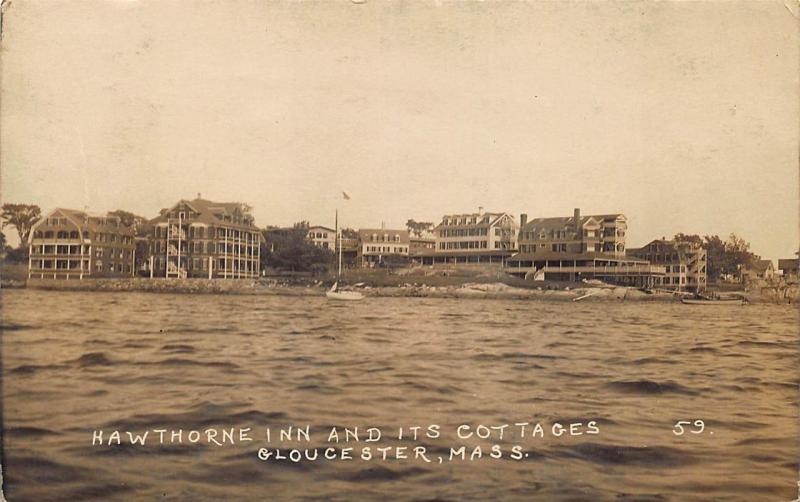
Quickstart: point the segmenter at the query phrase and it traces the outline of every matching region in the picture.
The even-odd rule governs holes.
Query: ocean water
[[[11,500],[490,500],[790,500],[798,496],[798,354],[798,310],[789,306],[702,307],[648,303],[556,303],[530,301],[379,298],[337,303],[314,297],[233,296],[62,292],[7,290],[2,292],[3,460],[5,496]],[[252,441],[216,444],[206,439],[189,443],[188,432],[244,428]],[[338,458],[309,460],[274,459],[291,451],[328,453]],[[359,441],[335,442],[327,436],[334,429],[359,428]],[[280,429],[308,426],[309,436],[280,441]],[[132,445],[124,432],[150,433],[145,445]],[[381,440],[367,443],[366,427],[381,430]],[[103,430],[103,444],[92,444],[95,431]],[[158,442],[155,430],[167,430],[167,441]],[[366,447],[376,455],[368,461],[360,458]],[[114,430],[121,431],[121,444],[109,439]],[[379,457],[377,447],[390,452],[386,461]],[[416,440],[410,434],[413,426],[422,427]],[[465,457],[450,454],[464,445]],[[273,456],[259,459],[261,447]],[[181,441],[169,441],[181,429]],[[396,458],[401,447],[409,458]]]

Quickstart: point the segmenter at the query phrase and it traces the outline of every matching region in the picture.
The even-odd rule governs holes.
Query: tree
[[[726,253],[730,266],[737,271],[742,268],[749,268],[760,258],[750,251],[750,245],[747,241],[733,233],[731,233],[726,244]],[[732,270],[726,273],[734,273],[734,270]]]
[[[35,205],[25,204],[11,204],[7,203],[2,205],[2,213],[0,213],[0,218],[2,221],[2,229],[9,225],[14,226],[18,233],[20,240],[20,248],[27,249],[28,245],[28,241],[32,227],[41,217],[41,211],[39,207]]]
[[[702,237],[696,234],[687,234],[679,233],[674,236],[673,240],[677,243],[684,243],[703,244],[704,242]]]
[[[133,213],[123,210],[119,209],[108,213],[109,216],[114,216],[119,217],[123,225],[129,226],[133,228],[134,233],[138,233],[139,230],[145,225],[148,220],[144,217],[136,215]]]
[[[409,219],[406,224],[409,232],[411,234],[418,238],[422,237],[424,233],[431,231],[433,224],[432,222],[417,222],[413,219]]]
[[[740,269],[750,267],[757,260],[757,256],[749,250],[750,244],[744,239],[732,233],[729,237],[727,241],[723,241],[719,236],[715,235],[711,236],[707,235],[704,238],[704,245],[707,255],[707,273],[710,280],[718,280],[722,275],[739,273]]]
[[[6,238],[4,233],[0,231],[0,251],[5,251],[6,243]]]
[[[261,254],[263,267],[272,267],[294,271],[304,271],[320,272],[326,270],[333,262],[334,256],[333,251],[316,246],[307,239],[308,222],[298,222],[291,228],[266,228],[263,233],[265,238]]]
[[[707,260],[707,276],[710,281],[715,281],[719,279],[723,272],[723,265],[725,261],[725,243],[716,235],[711,236],[707,235],[704,238],[705,241],[704,246],[706,250]]]

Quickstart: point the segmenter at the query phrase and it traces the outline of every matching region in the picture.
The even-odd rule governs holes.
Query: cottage
[[[665,275],[658,286],[665,289],[698,291],[705,290],[707,283],[707,256],[706,251],[701,242],[667,240],[663,238],[654,240],[640,248],[627,249],[628,255],[646,260],[653,264],[665,266]]]
[[[307,239],[316,246],[325,249],[329,249],[333,251],[336,249],[336,230],[322,226],[310,226],[307,231]]]
[[[758,259],[742,272],[743,279],[753,280],[757,279],[764,280],[769,280],[773,278],[775,274],[775,269],[772,260]]]
[[[792,282],[796,282],[798,279],[798,267],[800,263],[800,259],[796,258],[792,258],[788,259],[778,259],[778,267],[781,271],[785,280]]]
[[[382,228],[378,229],[358,229],[359,242],[357,262],[363,267],[371,267],[383,265],[398,265],[407,264],[409,255],[409,234],[407,230],[397,230]]]

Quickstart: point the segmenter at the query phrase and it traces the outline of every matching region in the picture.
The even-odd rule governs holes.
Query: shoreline
[[[646,293],[636,288],[607,285],[601,286],[589,285],[555,288],[549,286],[529,287],[518,287],[499,282],[463,282],[459,284],[441,285],[412,284],[382,285],[360,282],[355,285],[343,285],[341,291],[359,291],[367,297],[404,298],[505,299],[543,301],[558,301],[578,303],[593,302],[680,302],[680,296],[673,293]],[[176,294],[216,294],[282,296],[310,296],[323,297],[329,286],[326,281],[319,280],[303,284],[285,284],[275,280],[185,279],[116,278],[73,280],[32,279],[27,281],[2,281],[2,289],[26,288],[30,289],[64,291],[130,292]],[[773,294],[769,295],[744,293],[751,303],[792,304],[798,300],[796,287],[793,292],[794,296]]]

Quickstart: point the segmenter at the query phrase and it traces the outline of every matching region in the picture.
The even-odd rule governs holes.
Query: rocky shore
[[[680,296],[666,292],[646,293],[636,288],[590,285],[575,287],[520,287],[508,285],[501,282],[452,284],[435,286],[418,283],[402,283],[394,285],[377,285],[373,283],[360,282],[352,285],[344,285],[339,289],[358,291],[369,297],[405,297],[479,299],[515,299],[584,302],[612,301],[675,302],[680,301]],[[293,283],[268,279],[251,280],[126,278],[121,279],[49,280],[33,279],[23,283],[3,281],[2,288],[19,287],[47,290],[100,291],[114,292],[119,291],[182,294],[231,294],[254,295],[309,296],[323,296],[331,281],[308,281],[304,283]],[[746,296],[752,303],[794,303],[799,300],[798,287],[779,290],[772,288],[764,288],[747,292]]]
[[[376,286],[361,283],[357,285],[345,286],[341,290],[357,290],[369,297],[406,297],[484,299],[530,299],[564,301],[676,301],[677,297],[670,294],[648,294],[632,288],[616,287],[608,288],[592,287],[572,289],[535,289],[514,287],[501,283],[469,283],[461,285],[431,286],[416,284],[406,284],[395,286]],[[303,285],[289,285],[267,280],[158,279],[131,278],[127,279],[89,279],[80,281],[34,280],[28,281],[27,287],[34,289],[88,291],[127,291],[182,294],[234,294],[257,295],[323,296],[329,284],[319,282]]]

